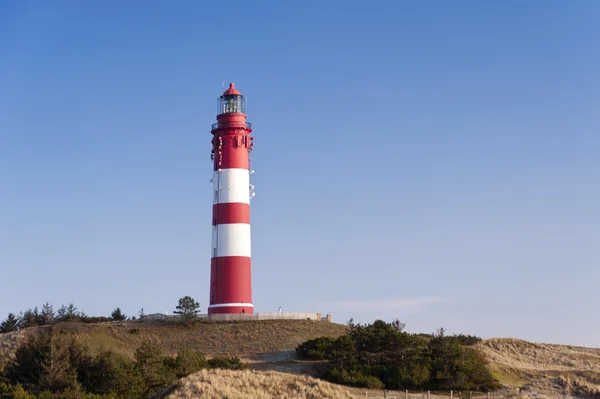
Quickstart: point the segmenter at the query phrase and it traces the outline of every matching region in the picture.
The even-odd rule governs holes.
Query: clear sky
[[[600,3],[596,1],[278,1],[78,2],[0,1],[0,317],[50,301],[56,307],[73,302],[90,315],[108,315],[118,305],[128,314],[173,311],[179,297],[193,295],[205,312],[208,299],[211,228],[211,196],[210,125],[215,122],[216,99],[230,80],[248,97],[248,119],[254,126],[253,179],[256,195],[252,204],[253,294],[256,311],[317,311],[331,314],[337,322],[403,319],[409,331],[430,332],[443,325],[448,331],[600,347],[600,72]]]

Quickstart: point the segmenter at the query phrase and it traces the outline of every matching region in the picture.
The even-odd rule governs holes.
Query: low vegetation
[[[75,336],[61,331],[56,332],[49,330],[29,336],[27,340],[19,346],[12,361],[5,367],[0,376],[0,398],[26,399],[75,398],[138,398],[145,397],[171,385],[181,378],[204,369],[217,368],[236,370],[246,369],[247,365],[235,357],[214,357],[207,360],[204,354],[185,347],[180,349],[176,356],[166,356],[161,348],[149,342],[143,342],[136,350],[133,359],[108,351],[95,354],[90,353],[89,348],[79,342]]]
[[[80,310],[72,302],[68,306],[62,305],[56,313],[51,304],[45,303],[40,311],[37,306],[33,309],[29,309],[17,315],[13,313],[9,313],[6,319],[0,323],[0,333],[8,333],[32,327],[52,325],[57,323],[64,322],[94,323],[116,321],[135,320],[135,317],[128,318],[125,314],[122,313],[120,308],[114,309],[110,317],[92,317]]]
[[[173,399],[202,398],[243,398],[266,399],[274,398],[287,399],[319,398],[342,399],[364,397],[364,393],[355,393],[344,387],[306,376],[300,376],[277,372],[260,372],[249,370],[244,371],[218,370],[203,370],[180,381],[175,387],[162,397]]]
[[[542,393],[544,398],[562,397],[572,395],[579,397],[594,398],[600,398],[600,349],[541,343],[534,343],[516,339],[490,339],[477,344],[476,348],[492,362],[493,370],[498,379],[505,385],[521,388],[521,392]]]
[[[18,315],[13,313],[9,313],[6,319],[0,323],[0,333],[8,333],[31,327],[40,326],[45,326],[63,322],[71,322],[94,323],[116,321],[132,321],[137,320],[135,316],[129,317],[123,313],[119,307],[115,308],[109,317],[91,317],[80,310],[72,302],[67,306],[63,305],[55,312],[52,305],[47,302],[42,305],[41,312],[37,306],[32,309],[28,309]],[[200,304],[189,296],[185,296],[179,299],[174,313],[180,315],[186,326],[196,319],[200,309]],[[141,319],[145,316],[143,308],[138,312]]]
[[[488,391],[498,387],[498,383],[519,390],[522,397],[556,398],[571,395],[600,398],[600,349],[533,343],[512,339],[492,339],[483,341],[478,337],[464,334],[447,336],[442,328],[433,334],[407,334],[399,321],[357,325],[352,320],[346,325],[308,320],[271,320],[248,322],[214,322],[198,319],[199,304],[190,297],[182,297],[174,309],[180,316],[176,322],[147,319],[142,308],[138,318],[125,315],[117,306],[108,317],[90,317],[73,304],[62,306],[55,312],[50,304],[18,313],[12,313],[0,322],[0,399],[89,398],[127,398],[142,397],[158,391],[177,389],[177,395],[184,395],[183,387],[174,383],[183,377],[196,373],[185,380],[191,390],[194,384],[214,384],[237,373],[244,377],[223,383],[223,391],[229,398],[246,396],[234,393],[237,385],[259,392],[269,392],[269,378],[279,380],[279,373],[249,373],[245,360],[255,369],[283,371],[321,376],[332,382],[360,388],[364,397],[364,388],[384,389]],[[278,397],[338,397],[328,387],[340,389],[340,397],[352,397],[359,388],[343,388],[317,380],[288,376],[290,387],[277,392]],[[301,361],[288,354],[294,347]]]
[[[372,324],[364,325],[350,323],[350,328],[347,334],[335,339],[325,337],[309,340],[298,346],[296,350],[301,357],[317,360],[327,360],[329,367],[325,375],[329,381],[347,385],[374,388],[482,391],[486,392],[500,388],[500,384],[493,377],[484,356],[478,351],[469,347],[481,339],[470,336],[446,336],[442,328],[430,336],[411,334],[403,331],[403,325],[398,322],[388,323],[378,320]]]

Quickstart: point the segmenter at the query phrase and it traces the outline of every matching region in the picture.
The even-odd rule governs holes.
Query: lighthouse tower
[[[253,144],[251,124],[246,121],[246,98],[230,83],[229,87],[218,99],[217,123],[212,125],[212,149],[211,158],[213,162],[213,192],[211,265],[209,314],[228,313],[253,313],[251,285],[251,241],[250,218],[250,198],[254,195],[248,176],[254,172],[250,170],[249,157]]]

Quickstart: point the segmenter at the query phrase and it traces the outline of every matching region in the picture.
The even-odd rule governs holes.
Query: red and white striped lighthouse
[[[253,144],[253,139],[250,135],[252,131],[250,123],[246,122],[246,98],[230,83],[229,87],[218,99],[217,123],[212,125],[212,158],[214,162],[213,173],[213,202],[210,295],[208,314],[227,313],[253,313],[251,282],[251,240],[250,217],[250,198],[255,195],[249,178],[251,173],[249,159]]]

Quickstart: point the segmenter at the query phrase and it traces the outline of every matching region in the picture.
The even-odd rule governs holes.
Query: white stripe
[[[211,257],[234,256],[238,256],[251,257],[251,230],[249,224],[239,223],[234,224],[221,224],[213,226],[212,235],[212,250]]]
[[[224,304],[219,304],[209,305],[208,308],[228,307],[255,307],[251,304],[239,303],[222,303]]]
[[[213,203],[229,203],[233,202],[242,203],[249,203],[249,172],[247,169],[235,168],[231,168],[213,172]],[[218,191],[218,195],[214,193]]]

